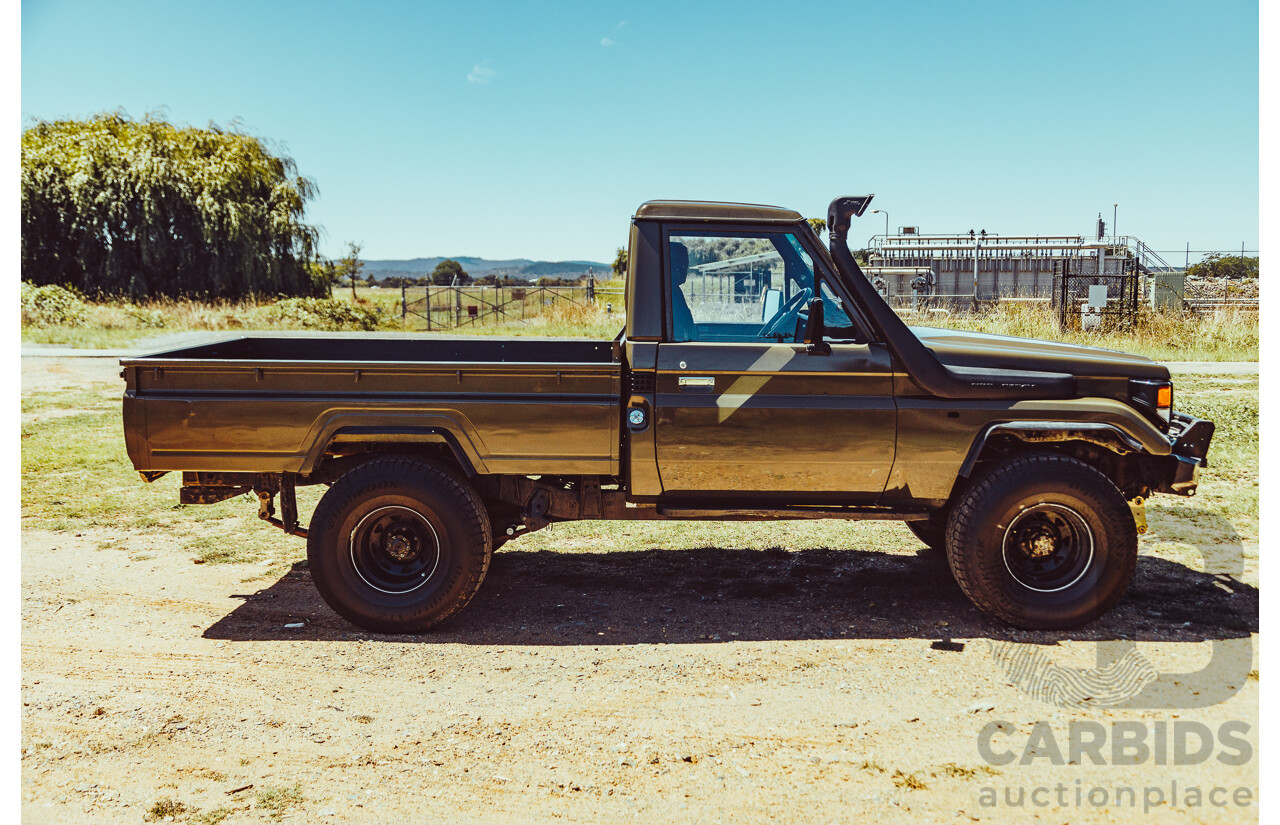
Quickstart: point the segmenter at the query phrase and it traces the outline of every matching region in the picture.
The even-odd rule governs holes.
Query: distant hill
[[[611,264],[589,261],[563,261],[559,262],[535,261],[527,259],[493,260],[468,256],[444,256],[403,260],[364,260],[365,271],[379,280],[390,277],[422,277],[430,274],[441,261],[448,259],[457,261],[472,278],[488,275],[534,281],[543,277],[574,277],[585,274],[590,268],[601,278],[607,277],[611,270]]]

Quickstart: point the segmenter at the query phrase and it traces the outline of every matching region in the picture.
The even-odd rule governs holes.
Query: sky
[[[771,203],[821,217],[834,196],[873,192],[891,227],[917,225],[923,232],[1090,233],[1098,213],[1157,250],[1259,248],[1259,94],[1258,5],[1253,2],[847,2],[835,4],[606,2],[509,3],[459,2],[74,2],[30,0],[21,4],[21,124],[123,109],[136,119],[157,110],[170,120],[197,126],[237,122],[292,158],[321,191],[306,215],[323,229],[322,252],[335,257],[356,240],[367,259],[455,256],[611,261],[636,207],[646,200],[671,198]],[[854,242],[885,230],[884,214],[865,215],[850,234]]]

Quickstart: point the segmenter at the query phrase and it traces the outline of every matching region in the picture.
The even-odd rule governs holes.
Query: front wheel
[[[374,459],[346,473],[326,492],[315,510],[308,536],[308,564],[320,595],[338,614],[362,628],[381,633],[421,632],[453,616],[471,600],[483,580],[493,551],[488,516],[476,494],[464,480],[433,463],[409,458]]]
[[[947,553],[952,572],[964,593],[983,611],[1016,627],[1031,629],[1064,629],[1087,623],[1109,610],[1122,597],[1132,579],[1137,557],[1137,531],[1131,510],[1115,485],[1096,468],[1068,456],[1047,454],[1016,457],[998,465],[971,486],[954,507],[948,523]]]

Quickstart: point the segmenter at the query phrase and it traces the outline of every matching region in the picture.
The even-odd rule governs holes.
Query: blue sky
[[[325,228],[324,251],[337,255],[347,240],[361,241],[368,259],[447,255],[611,260],[637,204],[658,197],[778,203],[818,217],[836,195],[875,192],[893,227],[913,223],[928,232],[1085,233],[1118,202],[1118,228],[1160,249],[1258,248],[1258,6],[1253,2],[895,3],[582,3],[70,2],[30,0],[22,4],[21,113],[23,124],[122,108],[137,118],[163,106],[170,119],[195,125],[239,119],[249,131],[276,141],[321,188],[307,215]],[[884,231],[883,215],[868,215],[853,234],[854,240]]]

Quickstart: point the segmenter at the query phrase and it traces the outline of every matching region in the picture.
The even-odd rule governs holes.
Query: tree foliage
[[[318,256],[315,260],[308,262],[307,268],[314,287],[314,295],[324,296],[331,294],[333,286],[339,284],[341,276],[335,262],[331,259]]]
[[[353,242],[348,242],[348,254],[339,260],[336,265],[336,270],[339,282],[348,282],[352,290],[352,296],[356,297],[356,286],[365,264],[359,257],[363,245]]]
[[[628,265],[628,249],[621,247],[616,250],[616,255],[611,267],[613,273],[616,278],[621,278],[625,276]]]
[[[806,219],[816,235],[820,237],[826,229],[826,221],[822,218],[809,218],[811,219]]]
[[[1224,255],[1215,253],[1206,256],[1204,260],[1187,268],[1188,277],[1222,278],[1238,279],[1259,277],[1260,267],[1260,258]]]
[[[22,321],[24,326],[48,327],[53,326],[79,326],[85,322],[89,310],[77,295],[61,286],[49,285],[37,287],[24,281],[21,285],[21,299]]]
[[[689,265],[693,266],[722,261],[749,255],[757,255],[776,251],[775,247],[768,239],[762,238],[730,238],[688,239],[684,242],[689,252]]]
[[[455,283],[462,285],[469,283],[471,279],[459,263],[451,259],[446,259],[437,264],[431,275],[431,282],[436,285],[447,285]]]
[[[69,285],[90,296],[239,298],[248,295],[312,295],[326,288],[312,277],[317,229],[302,220],[306,203],[317,194],[314,182],[298,174],[294,160],[270,150],[263,140],[235,129],[179,127],[153,115],[137,122],[120,112],[77,121],[36,122],[21,137],[22,279],[33,283]]]

